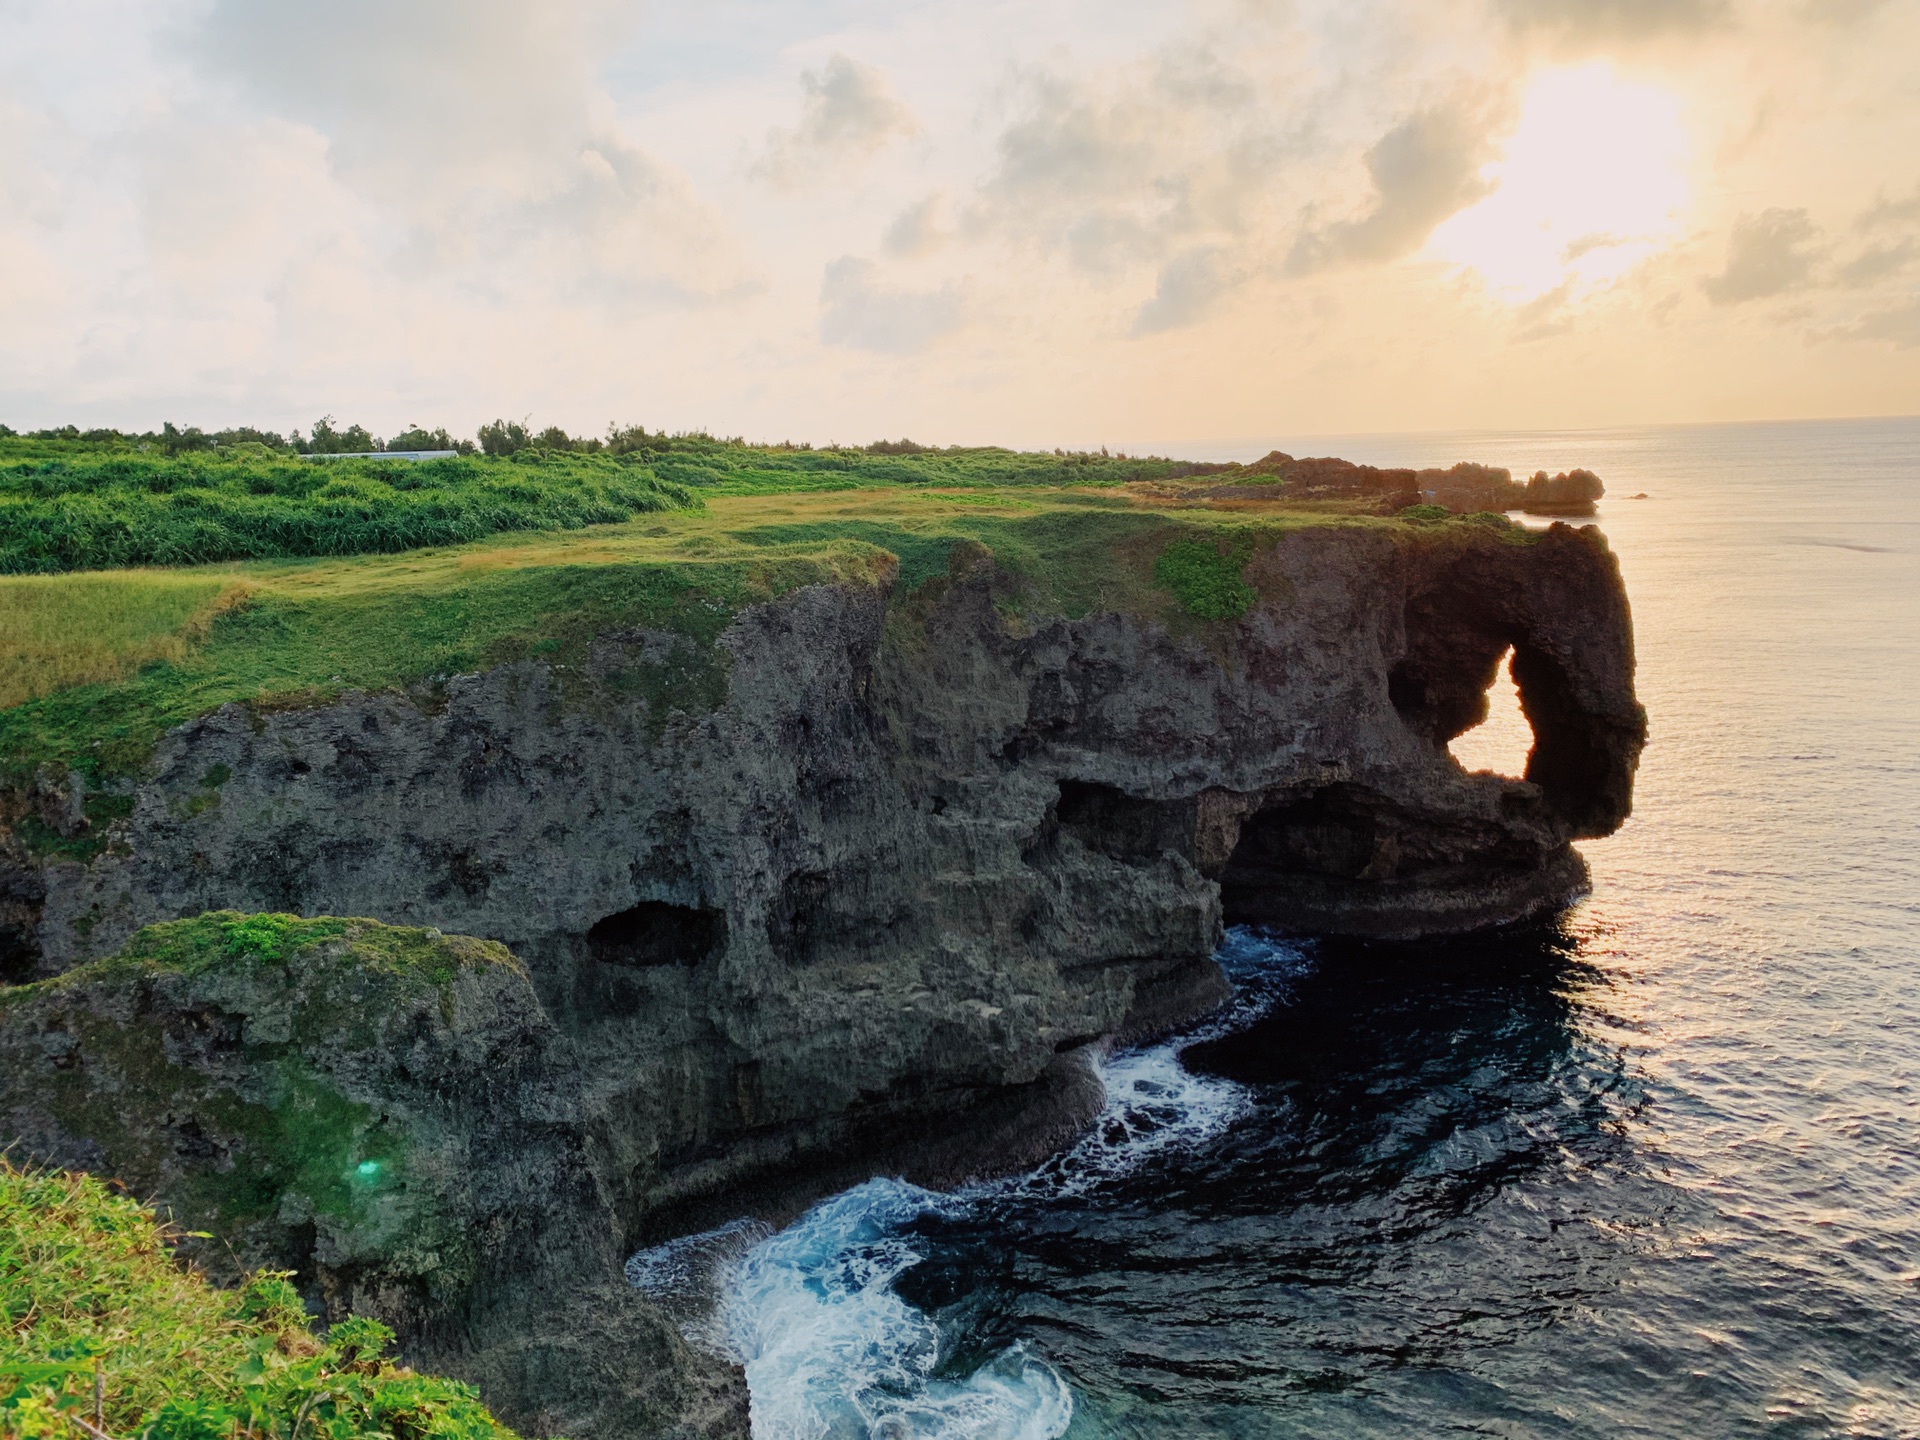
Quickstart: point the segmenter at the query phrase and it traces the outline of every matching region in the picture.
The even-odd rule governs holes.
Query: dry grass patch
[[[245,602],[251,587],[231,574],[153,570],[140,570],[63,576],[0,577],[0,710],[64,689],[124,679],[156,660],[180,661],[192,645],[205,636],[215,617]]]

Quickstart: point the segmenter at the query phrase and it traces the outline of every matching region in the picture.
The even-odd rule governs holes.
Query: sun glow
[[[1542,71],[1530,84],[1517,124],[1500,157],[1481,172],[1492,189],[1486,198],[1442,223],[1429,242],[1429,253],[1476,271],[1493,294],[1517,304],[1565,287],[1570,297],[1603,287],[1677,237],[1687,196],[1687,142],[1677,95],[1654,85],[1623,81],[1604,63]]]

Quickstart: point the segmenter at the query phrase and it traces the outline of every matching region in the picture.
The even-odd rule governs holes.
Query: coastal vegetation
[[[378,1321],[355,1316],[316,1336],[288,1274],[255,1272],[234,1289],[216,1287],[177,1260],[169,1243],[177,1237],[151,1210],[89,1175],[21,1169],[0,1158],[0,1435],[7,1440],[298,1440],[514,1440],[466,1385],[414,1373],[385,1357],[393,1335]]]
[[[455,456],[421,463],[383,458],[317,461],[260,450],[229,456],[154,456],[113,452],[32,459],[7,453],[13,442],[0,442],[0,573],[50,573],[144,565],[186,565],[236,559],[394,552],[469,541],[503,531],[572,529],[698,504],[688,491],[642,468],[604,457],[526,452],[527,459],[500,460]]]
[[[862,449],[748,445],[701,435],[661,436],[633,426],[589,442],[500,420],[481,428],[479,451],[420,460],[389,453],[343,455],[336,449],[295,448],[273,432],[173,430],[155,437],[57,431],[0,435],[0,573],[14,574],[305,556],[387,553],[470,541],[505,531],[551,531],[618,522],[652,511],[697,509],[704,497],[902,485],[1114,484],[1171,476],[1191,466],[1099,454],[1026,454],[998,449],[938,450],[893,441]],[[395,450],[447,446],[446,433],[414,429],[387,443]],[[347,429],[355,445],[381,444],[358,426]],[[314,431],[331,447],[340,435],[324,422]]]
[[[1493,525],[1521,544],[1531,533],[1493,514],[1461,518],[1431,503],[1384,511],[1377,493],[1329,483],[1347,473],[1376,488],[1389,473],[1273,456],[1244,468],[1085,452],[931,449],[905,440],[826,450],[616,428],[592,442],[504,421],[482,428],[480,452],[421,462],[384,457],[315,460],[272,432],[175,430],[144,436],[63,430],[0,436],[0,572],[0,654],[0,789],[18,792],[49,765],[98,787],[141,772],[163,731],[231,702],[272,709],[320,704],[347,690],[402,689],[427,704],[450,677],[524,659],[543,659],[575,701],[594,689],[587,660],[596,635],[637,626],[681,635],[672,657],[643,676],[615,677],[648,697],[655,730],[670,710],[705,711],[726,698],[719,636],[741,609],[810,583],[893,584],[898,601],[944,570],[959,545],[987,550],[1009,582],[999,603],[1010,616],[1123,610],[1178,628],[1230,623],[1259,598],[1247,566],[1288,531],[1306,525],[1380,526],[1441,543],[1457,524]],[[31,848],[89,858],[103,842],[96,825],[80,836],[26,835]],[[322,423],[311,434],[324,443],[380,443],[362,430]],[[445,438],[414,427],[397,441]]]

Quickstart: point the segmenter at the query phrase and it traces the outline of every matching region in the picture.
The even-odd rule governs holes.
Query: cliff
[[[1598,476],[1584,468],[1552,475],[1539,470],[1522,485],[1504,468],[1464,461],[1444,469],[1380,468],[1331,457],[1296,458],[1278,450],[1250,464],[1195,466],[1160,483],[1171,494],[1185,493],[1212,499],[1241,499],[1259,496],[1259,486],[1272,486],[1296,501],[1359,501],[1388,514],[1420,505],[1434,505],[1457,514],[1519,510],[1541,516],[1592,516],[1605,488]],[[1208,484],[1180,484],[1182,480],[1195,475],[1208,476]]]
[[[889,556],[727,607],[713,626],[629,624],[418,686],[221,705],[171,728],[121,777],[45,765],[11,798],[0,883],[17,977],[57,977],[15,992],[5,1008],[6,1112],[35,1155],[124,1174],[299,1274],[333,1311],[378,1314],[420,1354],[476,1377],[502,1417],[588,1436],[657,1433],[669,1411],[723,1434],[739,1398],[616,1281],[618,1258],[644,1242],[876,1167],[947,1178],[1045,1153],[1098,1105],[1085,1047],[1176,1026],[1220,1001],[1225,984],[1211,957],[1224,922],[1391,936],[1500,923],[1564,902],[1585,884],[1574,840],[1608,833],[1626,817],[1645,720],[1633,697],[1631,627],[1618,571],[1597,530],[1376,522],[1185,532],[1156,523],[1100,534],[1111,568],[1081,575],[1043,527],[1019,566],[962,537],[911,578]],[[214,910],[377,916],[429,958],[381,970],[374,928],[335,923],[260,965],[211,918],[215,964],[143,959],[141,927]],[[1537,740],[1524,780],[1462,773],[1445,743],[1484,715],[1486,688],[1507,651]],[[270,1117],[304,1104],[337,1118],[338,1156],[268,1162]],[[392,1155],[404,1188],[367,1197],[325,1178]],[[653,1357],[643,1395],[611,1384],[620,1349]],[[169,1097],[130,1122],[128,1095]]]

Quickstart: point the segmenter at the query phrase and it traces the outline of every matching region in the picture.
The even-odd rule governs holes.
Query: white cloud
[[[1714,305],[1731,305],[1777,295],[1809,286],[1819,255],[1814,244],[1819,232],[1805,209],[1772,208],[1757,215],[1742,215],[1734,227],[1723,272],[1703,280],[1702,287]]]
[[[383,209],[385,225],[400,227],[392,258],[410,280],[488,270],[487,288],[549,296],[581,295],[622,301],[707,299],[741,292],[753,282],[723,217],[701,200],[692,185],[623,132],[612,102],[596,82],[592,57],[625,28],[615,8],[601,0],[553,0],[534,7],[512,0],[303,0],[220,0],[185,46],[190,57],[268,114],[322,137],[328,167],[343,186]]]
[[[1462,99],[1417,111],[1396,124],[1366,152],[1365,162],[1375,193],[1371,208],[1357,218],[1305,228],[1293,246],[1288,263],[1293,273],[1307,273],[1336,264],[1377,263],[1396,259],[1419,248],[1441,223],[1490,191],[1480,172],[1491,145],[1483,107]]]
[[[1496,8],[1518,28],[1547,30],[1581,41],[1616,41],[1701,31],[1725,22],[1731,12],[1726,0],[1496,0]]]
[[[827,266],[821,290],[821,335],[826,343],[888,354],[914,354],[962,326],[966,309],[962,292],[951,284],[928,290],[899,289],[885,284],[874,261],[845,255]]]
[[[1885,341],[1904,349],[1920,348],[1920,298],[1904,304],[1868,315],[1843,333],[1845,338]]]
[[[1175,256],[1160,271],[1155,294],[1136,314],[1133,329],[1137,336],[1194,325],[1212,313],[1242,280],[1218,246],[1200,246]]]
[[[1092,274],[1111,274],[1142,263],[1154,263],[1200,240],[1222,241],[1247,232],[1286,153],[1269,131],[1275,117],[1258,105],[1222,107],[1216,94],[1197,100],[1190,90],[1195,62],[1189,53],[1184,68],[1154,62],[1102,89],[1049,74],[1024,76],[1018,88],[1023,103],[996,139],[996,160],[966,218],[974,233],[1011,235],[1064,251],[1078,267]],[[1233,96],[1237,80],[1221,71],[1222,93]]]
[[[783,185],[799,184],[838,164],[866,159],[894,139],[914,135],[920,127],[911,110],[896,98],[884,73],[836,52],[820,71],[804,71],[800,79],[804,97],[799,125],[770,132],[767,151],[755,167],[755,174]]]
[[[1898,198],[1890,198],[1884,195],[1879,196],[1871,207],[1861,214],[1856,222],[1857,228],[1869,231],[1884,228],[1904,226],[1914,222],[1920,222],[1920,186],[1916,186],[1912,194]]]
[[[1841,266],[1837,275],[1838,284],[1851,288],[1868,288],[1898,276],[1920,258],[1920,239],[1908,238],[1896,242],[1871,246]]]
[[[945,192],[937,192],[908,206],[897,215],[888,227],[882,241],[883,247],[891,256],[908,259],[919,258],[935,253],[954,237],[950,214],[950,204]]]
[[[325,411],[380,429],[527,413],[585,429],[615,417],[800,437],[901,431],[928,439],[1145,442],[1274,428],[1563,423],[1912,407],[1920,354],[1900,341],[1920,254],[1920,110],[1910,88],[1920,9],[1852,3],[1842,25],[1794,0],[1188,0],[979,0],[974,6],[733,0],[673,10],[590,0],[0,0],[0,421],[302,423]],[[1568,49],[1605,56],[1624,84],[1665,95],[1688,140],[1672,225],[1636,225],[1599,185],[1576,186],[1590,203],[1543,241],[1552,263],[1525,294],[1467,282],[1432,230],[1495,208],[1508,116]],[[1820,348],[1755,344],[1787,316],[1764,295],[1789,296]],[[1594,103],[1593,132],[1620,126],[1618,107]],[[1619,193],[1645,189],[1624,158]]]

